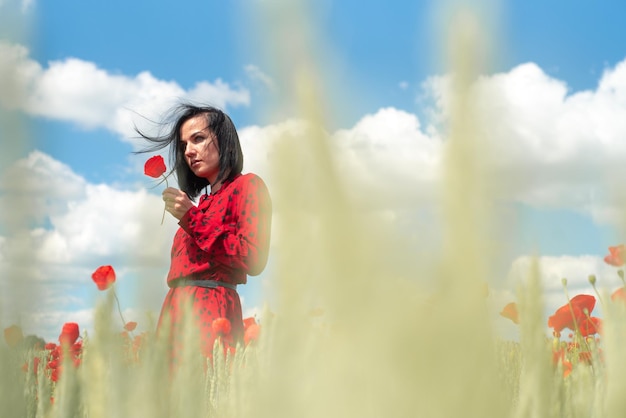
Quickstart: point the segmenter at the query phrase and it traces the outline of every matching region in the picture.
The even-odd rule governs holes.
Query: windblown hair
[[[175,172],[180,189],[192,199],[196,198],[204,188],[211,185],[207,179],[196,176],[189,167],[184,156],[185,149],[181,144],[180,134],[182,125],[188,120],[198,115],[205,115],[208,129],[216,138],[219,151],[219,172],[215,183],[229,181],[241,172],[243,168],[243,155],[237,131],[230,117],[222,111],[214,107],[208,106],[198,106],[188,103],[181,103],[170,110],[166,115],[163,122],[159,123],[161,127],[160,133],[154,136],[148,134],[135,127],[135,131],[143,138],[152,144],[137,153],[155,152],[169,146],[170,163],[171,168],[170,173]]]

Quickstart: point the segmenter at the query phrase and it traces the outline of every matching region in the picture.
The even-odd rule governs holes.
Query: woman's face
[[[183,123],[180,129],[180,135],[181,147],[183,147],[185,160],[193,173],[197,176],[208,180],[211,185],[216,179],[219,172],[219,152],[217,140],[214,135],[209,129],[207,125],[206,115],[203,114],[192,117]]]

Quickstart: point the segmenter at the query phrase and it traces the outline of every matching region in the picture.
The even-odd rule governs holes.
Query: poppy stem
[[[114,288],[112,288],[113,295],[116,301],[118,312],[122,321],[123,327],[127,326],[126,325],[126,322],[123,316],[120,303],[117,295]],[[129,331],[129,332],[132,338],[133,334],[132,331]]]
[[[165,205],[164,208],[162,216],[161,225],[163,225],[165,213],[166,212]],[[166,187],[169,187],[168,180],[167,182],[167,177],[164,175],[162,175],[165,181],[166,185]]]
[[[581,335],[579,325],[578,327],[578,322],[570,299],[567,288],[567,280],[563,278],[562,283],[564,291],[569,307],[575,329],[576,330],[574,330],[577,335]]]
[[[596,287],[596,281],[595,276],[589,276],[589,281],[603,309],[605,308],[605,304],[603,299]]]

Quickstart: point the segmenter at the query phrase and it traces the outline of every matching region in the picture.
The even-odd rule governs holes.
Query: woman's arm
[[[230,201],[224,205],[216,205],[212,204],[206,213],[196,207],[191,207],[178,223],[195,241],[201,250],[207,254],[211,264],[217,263],[236,269],[244,270],[249,275],[259,275],[263,270],[267,262],[270,238],[272,209],[271,200],[266,186],[262,179],[254,175],[247,175],[226,194],[219,197]]]

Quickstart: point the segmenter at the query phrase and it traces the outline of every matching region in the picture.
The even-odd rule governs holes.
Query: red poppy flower
[[[572,304],[571,309],[568,303],[562,306],[556,311],[554,315],[550,316],[548,320],[548,326],[554,329],[555,333],[560,333],[563,329],[567,328],[575,330],[574,324],[576,319],[582,317],[584,315],[580,308]]]
[[[163,158],[158,155],[152,157],[147,160],[144,166],[144,173],[148,176],[155,178],[163,177],[166,183],[166,186],[168,186],[167,178],[164,174],[166,171],[166,167]],[[164,208],[161,224],[163,224],[165,213],[165,206]]]
[[[62,344],[66,344],[69,346],[73,345],[79,337],[79,327],[77,323],[69,322],[64,324],[60,335],[59,336],[59,342]]]
[[[9,347],[16,347],[23,339],[23,335],[22,330],[19,326],[15,325],[11,325],[11,326],[4,329],[4,337],[6,342]]]
[[[586,309],[587,314],[591,314],[595,306],[596,300],[594,296],[592,295],[580,294],[582,295],[577,295],[570,300],[571,304],[578,307],[584,315]]]
[[[255,318],[253,317],[249,317],[244,319],[243,318],[243,322],[244,330],[248,328],[249,326],[257,323]]]
[[[131,332],[136,329],[137,323],[133,321],[130,321],[125,324],[124,329]]]
[[[148,176],[155,178],[158,178],[163,175],[166,171],[166,166],[162,157],[158,155],[152,157],[147,160],[144,166],[144,173]]]
[[[609,255],[605,256],[604,261],[608,264],[617,267],[623,266],[625,264],[624,259],[625,254],[626,256],[626,248],[623,243],[617,246],[608,246],[609,251]]]
[[[103,291],[108,289],[116,280],[116,276],[113,267],[108,265],[98,267],[94,273],[92,274],[92,278],[99,290]]]
[[[82,350],[82,341],[76,341],[70,348],[70,352],[76,357],[77,357],[81,354]]]
[[[231,325],[230,321],[226,318],[220,317],[222,318],[216,318],[212,323],[212,329],[213,333],[217,335],[224,336],[229,335],[231,331]]]
[[[565,378],[571,374],[573,366],[572,367],[572,363],[566,360],[564,360],[562,361],[563,369],[563,377]]]
[[[29,365],[32,366],[32,371],[34,375],[37,375],[40,362],[40,358],[38,357],[34,357],[32,362],[31,363],[27,362],[23,364],[22,369],[24,372],[28,372]]]
[[[598,333],[600,333],[602,322],[600,318],[594,317],[585,317],[580,318],[578,325],[580,330],[581,335],[585,337],[591,335]]]
[[[57,368],[53,368],[50,375],[50,379],[54,382],[57,382],[59,378],[60,371],[60,367],[55,367]]]
[[[569,303],[562,306],[556,311],[554,315],[550,316],[548,320],[548,326],[554,329],[555,332],[560,333],[565,327],[575,331],[575,323],[578,323],[593,311],[596,301],[595,297],[591,295],[581,294],[571,299]]]
[[[506,305],[500,313],[500,315],[511,320],[512,321],[517,324],[519,324],[519,319],[518,314],[517,307],[515,302],[511,302]]]
[[[626,292],[624,288],[625,287],[621,287],[617,289],[612,293],[611,298],[614,301],[619,301],[626,302]]]
[[[244,335],[244,343],[246,346],[251,343],[258,340],[260,333],[260,325],[256,324],[252,324],[245,330]]]

